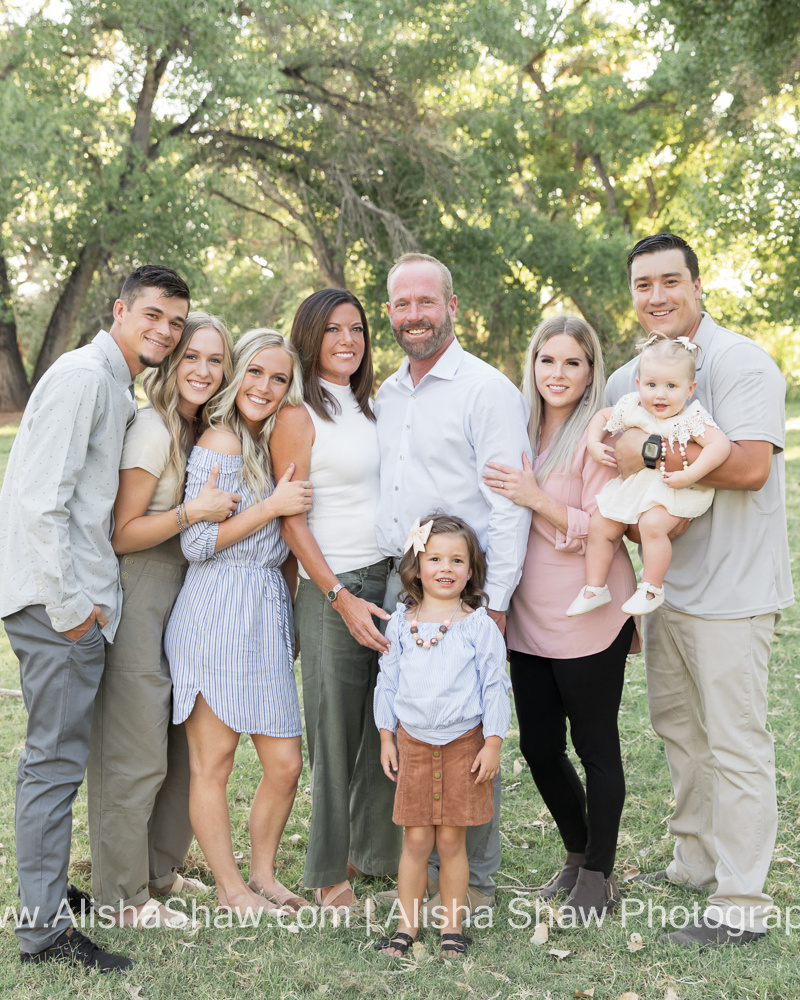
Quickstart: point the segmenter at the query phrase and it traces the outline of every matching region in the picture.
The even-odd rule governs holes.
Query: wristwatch
[[[661,451],[661,437],[657,434],[651,434],[643,444],[641,452],[645,467],[654,470]]]
[[[344,585],[338,583],[333,589],[328,591],[326,595],[329,602],[332,604],[335,600],[340,590],[344,589]]]

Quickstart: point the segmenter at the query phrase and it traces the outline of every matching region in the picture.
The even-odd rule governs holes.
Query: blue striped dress
[[[274,519],[250,536],[216,553],[217,523],[199,521],[181,535],[182,550],[189,561],[185,582],[176,602],[165,633],[165,647],[173,683],[173,721],[177,724],[186,721],[200,692],[216,716],[236,732],[290,738],[302,734],[301,720],[293,667],[293,632],[292,609],[287,584],[279,569],[290,551],[280,536],[280,519]],[[225,455],[196,446],[189,456],[185,500],[194,499],[207,480],[213,463],[219,463],[218,488],[242,494],[237,513],[253,503],[253,493],[238,477],[242,456]]]

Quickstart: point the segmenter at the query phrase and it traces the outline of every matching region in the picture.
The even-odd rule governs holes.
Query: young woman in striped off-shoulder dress
[[[219,465],[218,486],[242,495],[235,514],[221,523],[192,524],[182,534],[182,546],[190,565],[169,623],[164,641],[174,684],[174,722],[186,722],[191,767],[190,814],[196,837],[215,878],[220,906],[242,914],[260,910],[297,911],[305,902],[276,881],[274,859],[294,799],[301,766],[301,722],[293,669],[293,631],[291,599],[281,568],[289,552],[279,533],[279,517],[309,510],[313,491],[308,481],[291,482],[292,465],[273,488],[267,443],[278,411],[285,402],[296,405],[302,400],[302,382],[297,354],[286,339],[272,330],[256,329],[245,334],[235,346],[233,379],[209,412],[209,429],[201,436],[189,459],[186,493],[187,502],[199,491],[214,463]],[[264,771],[250,811],[251,866],[249,883],[245,883],[234,859],[226,790],[240,733],[250,734]]]

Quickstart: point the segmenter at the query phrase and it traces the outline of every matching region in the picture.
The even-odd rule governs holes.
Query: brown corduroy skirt
[[[492,786],[491,780],[476,786],[474,773],[469,770],[484,744],[483,729],[480,724],[460,737],[444,745],[427,744],[410,736],[398,723],[397,738],[399,765],[393,816],[394,823],[405,827],[439,825],[460,827],[481,825],[489,821],[494,814]]]

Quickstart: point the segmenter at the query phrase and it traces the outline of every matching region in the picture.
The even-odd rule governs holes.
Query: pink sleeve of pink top
[[[555,529],[555,548],[583,555],[585,553],[590,519],[597,506],[596,497],[605,484],[615,477],[614,470],[595,462],[586,450],[586,436],[584,435],[576,445],[568,487],[569,496],[559,498],[567,507],[567,533]]]

